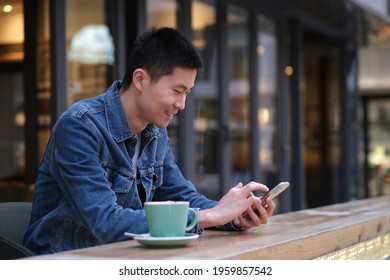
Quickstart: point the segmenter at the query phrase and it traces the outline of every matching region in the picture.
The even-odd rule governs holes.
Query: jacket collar
[[[114,81],[114,83],[107,89],[105,99],[105,107],[106,117],[108,128],[111,134],[115,141],[119,142],[123,141],[132,137],[122,104],[120,100],[119,91],[122,85],[122,81]],[[143,137],[152,137],[157,138],[161,136],[160,132],[159,132],[157,127],[153,124],[149,124],[142,132]]]

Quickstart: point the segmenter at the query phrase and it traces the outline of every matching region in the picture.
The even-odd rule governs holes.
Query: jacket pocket
[[[105,172],[105,176],[109,183],[111,188],[115,192],[117,199],[117,203],[125,207],[132,207],[131,202],[134,196],[135,190],[134,185],[135,187],[135,176],[130,173],[130,171],[121,169],[120,168],[116,168],[112,165],[105,163],[103,165]]]
[[[144,167],[140,168],[139,172],[141,177],[141,181],[143,185],[146,189],[150,189],[152,192],[161,186],[163,182],[163,166],[160,164],[156,163],[152,166]]]

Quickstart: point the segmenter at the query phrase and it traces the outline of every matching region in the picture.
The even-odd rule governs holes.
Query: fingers
[[[253,194],[254,191],[261,191],[266,192],[269,190],[267,186],[263,184],[256,182],[252,181],[244,186],[242,183],[237,184],[233,189],[232,192],[236,198],[235,201],[238,202],[237,198],[241,197],[241,199],[245,197],[246,201],[243,206],[246,204],[247,209],[240,215],[234,220],[234,224],[242,228],[250,228],[255,226],[259,226],[268,222],[268,217],[272,216],[275,206],[274,202],[270,198],[266,200],[267,204],[267,208],[264,208],[261,204],[260,198]]]
[[[263,222],[261,215],[257,209],[256,207],[255,209],[253,205],[251,208],[250,206],[246,212],[247,215],[246,216],[245,221],[250,222],[251,226],[260,226]]]
[[[267,216],[270,217],[273,215],[274,210],[276,206],[274,202],[271,198],[267,198],[266,200],[267,206],[266,208]]]
[[[263,184],[256,182],[252,181],[243,187],[243,188],[247,193],[248,191],[248,195],[254,191],[261,190],[259,191],[267,192],[269,190],[267,186]]]
[[[250,220],[252,224],[252,226],[258,226],[262,224],[266,224],[268,222],[268,218],[272,216],[275,208],[275,204],[271,198],[267,198],[265,206],[263,206],[262,207],[260,198],[254,196],[250,198],[253,201],[251,202],[252,206],[248,208],[244,214],[242,216],[246,221]]]
[[[269,218],[266,208],[264,208],[261,204],[257,203],[258,204],[254,204],[258,213],[257,215],[256,215],[260,222],[260,224],[266,224],[268,221],[268,216]]]

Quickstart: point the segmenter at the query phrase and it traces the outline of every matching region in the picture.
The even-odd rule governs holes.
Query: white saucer
[[[146,246],[159,247],[177,247],[184,246],[191,242],[199,237],[199,235],[197,234],[186,234],[185,236],[181,237],[151,237],[149,233],[136,235],[128,233],[125,232],[125,236],[132,237],[136,240],[141,244]]]

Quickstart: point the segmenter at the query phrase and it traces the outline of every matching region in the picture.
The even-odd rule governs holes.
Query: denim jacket
[[[77,102],[60,117],[53,129],[39,169],[33,201],[33,208],[30,224],[24,236],[24,244],[37,254],[43,254],[93,246],[124,240],[124,232],[143,233],[148,232],[143,204],[137,190],[137,175],[132,165],[132,158],[137,138],[131,134],[119,97],[120,81],[115,81],[105,93],[94,98]],[[173,160],[166,129],[158,128],[150,123],[142,132],[140,153],[137,163],[139,175],[145,191],[145,201],[164,200],[189,201],[192,208],[206,209],[214,206],[217,201],[210,200],[198,193],[192,183],[184,178]]]

